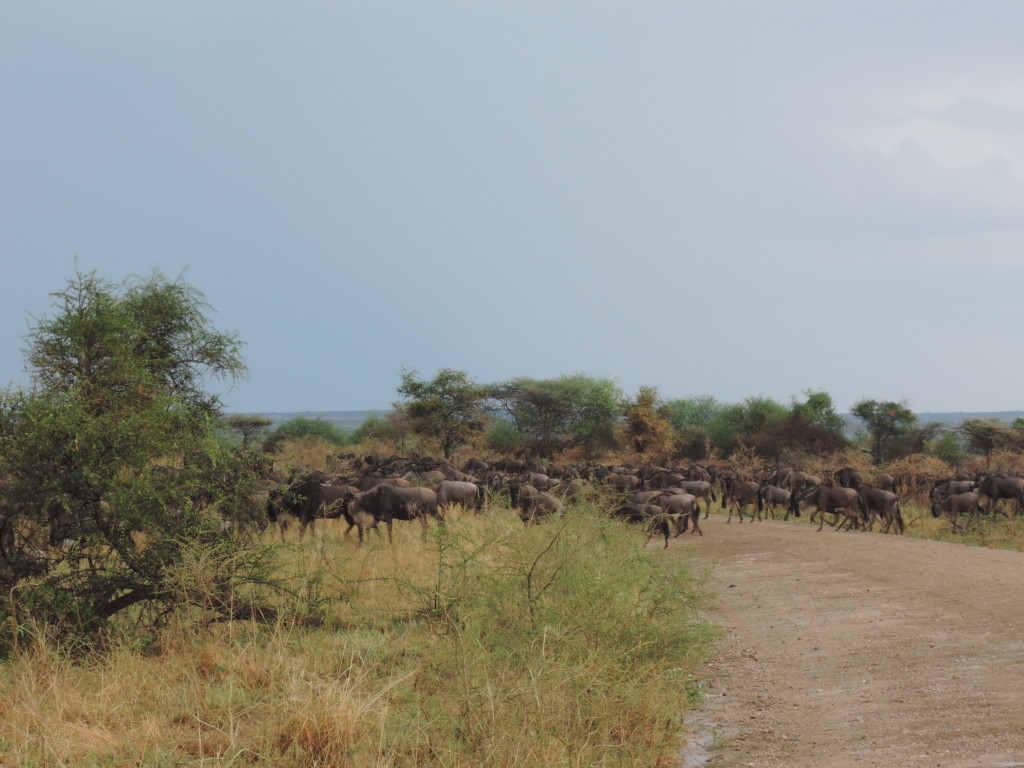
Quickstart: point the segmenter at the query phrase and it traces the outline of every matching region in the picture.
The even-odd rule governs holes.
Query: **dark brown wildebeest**
[[[359,543],[362,544],[364,530],[375,526],[382,521],[386,524],[389,543],[393,541],[392,534],[393,523],[395,519],[407,521],[419,520],[426,536],[428,517],[433,517],[444,523],[444,518],[438,508],[437,493],[431,489],[422,487],[402,487],[389,484],[382,484],[344,500],[344,511],[350,516],[359,530]]]
[[[976,491],[979,495],[987,499],[986,510],[991,514],[1001,500],[1008,500],[1016,503],[1016,508],[1013,513],[1015,515],[1024,508],[1024,478],[1020,478],[1002,474],[986,476],[978,485]],[[1011,514],[1009,510],[1005,513],[1008,519]]]
[[[759,492],[761,497],[761,505],[767,518],[769,515],[774,519],[776,510],[780,508],[784,509],[788,509],[792,492],[788,490],[774,485],[762,485]]]
[[[687,480],[699,480],[707,482],[713,482],[713,478],[709,469],[698,464],[695,464],[688,468],[684,473]]]
[[[812,523],[817,514],[820,520],[818,531],[821,531],[825,521],[824,513],[832,514],[837,520],[841,512],[844,519],[836,528],[837,532],[845,526],[849,528],[858,526],[863,518],[863,510],[859,494],[855,489],[840,488],[821,485],[809,488],[792,491],[789,510],[784,519],[793,514],[799,517],[802,510],[813,509],[810,519]]]
[[[929,499],[931,502],[940,501],[944,498],[953,495],[970,492],[975,490],[976,484],[973,480],[965,480],[948,479],[935,481],[929,493]]]
[[[616,508],[613,512],[614,516],[624,518],[629,521],[642,524],[647,535],[645,546],[656,535],[663,535],[665,543],[664,545],[667,549],[670,536],[674,533],[676,536],[685,531],[685,522],[669,513],[656,504],[652,503],[643,503],[639,504],[625,503]]]
[[[303,538],[307,527],[315,524],[317,518],[332,519],[344,517],[348,525],[346,536],[355,523],[345,512],[344,501],[359,492],[352,486],[338,486],[311,481],[271,491],[267,501],[267,513],[269,521],[278,527],[280,538],[284,541],[288,523],[287,514],[296,517],[300,521],[299,539]]]
[[[984,511],[979,494],[969,491],[931,500],[931,510],[933,517],[939,517],[944,514],[955,529],[961,530],[957,520],[960,514],[968,514],[970,517],[963,530],[970,528],[971,524],[977,521],[979,514]]]
[[[604,478],[603,483],[614,488],[625,489],[631,489],[639,487],[641,483],[640,478],[635,475],[629,474],[613,473]]]
[[[562,502],[549,493],[540,490],[531,485],[513,482],[509,483],[510,497],[513,508],[517,510],[520,518],[525,524],[534,523],[549,516],[561,514],[564,508]]]
[[[845,467],[834,473],[836,483],[841,487],[851,488],[855,488],[859,485],[864,482],[863,478],[859,470],[852,467]]]
[[[897,535],[905,532],[905,523],[901,513],[899,497],[894,493],[862,483],[856,487],[865,517],[865,525],[868,530],[872,530],[876,517],[884,521],[883,533],[887,533],[895,525]]]
[[[743,522],[744,509],[748,506],[753,505],[756,511],[749,513],[751,520],[759,519],[763,510],[759,494],[760,486],[756,481],[739,480],[732,477],[728,477],[723,480],[724,486],[722,497],[722,508],[728,508],[729,512],[727,524],[731,522],[734,507],[739,515],[739,523]]]

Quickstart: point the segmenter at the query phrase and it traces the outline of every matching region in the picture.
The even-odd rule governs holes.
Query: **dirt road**
[[[993,768],[1024,765],[1024,554],[968,547],[880,534],[816,531],[810,526],[773,521],[726,525],[724,517],[714,516],[703,522],[705,537],[688,542],[699,564],[716,564],[710,587],[717,595],[710,617],[725,631],[719,657],[706,669],[706,707],[693,724],[694,738],[718,746],[707,765],[802,768],[887,767]]]

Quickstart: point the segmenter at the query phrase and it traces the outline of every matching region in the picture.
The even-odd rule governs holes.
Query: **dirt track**
[[[1024,766],[1024,554],[875,534],[822,531],[803,525],[772,521],[726,525],[724,516],[703,520],[704,538],[687,541],[699,564],[716,564],[710,587],[718,595],[710,616],[725,632],[719,657],[706,669],[706,706],[693,723],[694,738],[721,746],[706,765],[810,768],[943,766],[970,767]],[[673,540],[669,548],[682,547],[682,538]]]

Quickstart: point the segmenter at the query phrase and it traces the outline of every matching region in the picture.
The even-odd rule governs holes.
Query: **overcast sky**
[[[24,384],[23,335],[77,268],[116,281],[157,269],[196,285],[215,309],[214,325],[241,335],[250,377],[223,398],[233,412],[383,408],[393,401],[403,366],[430,377],[441,367],[463,369],[479,383],[582,372],[614,379],[628,394],[647,383],[669,398],[708,393],[730,403],[761,394],[784,402],[810,388],[828,390],[842,411],[862,397],[908,401],[915,411],[1024,410],[1024,3],[916,1],[797,2],[405,1],[325,2],[95,2],[35,0],[0,4],[0,383]]]

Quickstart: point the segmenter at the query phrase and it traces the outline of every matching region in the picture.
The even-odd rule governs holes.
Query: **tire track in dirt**
[[[870,533],[817,531],[809,526],[778,521],[736,524],[714,515],[703,523],[705,537],[687,541],[698,565],[715,565],[709,588],[717,594],[710,617],[725,631],[718,658],[709,664],[706,676],[707,705],[695,719],[695,731],[713,730],[725,744],[707,765],[803,768],[884,767],[1000,768],[1024,764],[1024,554]],[[675,539],[668,553],[683,541]]]

